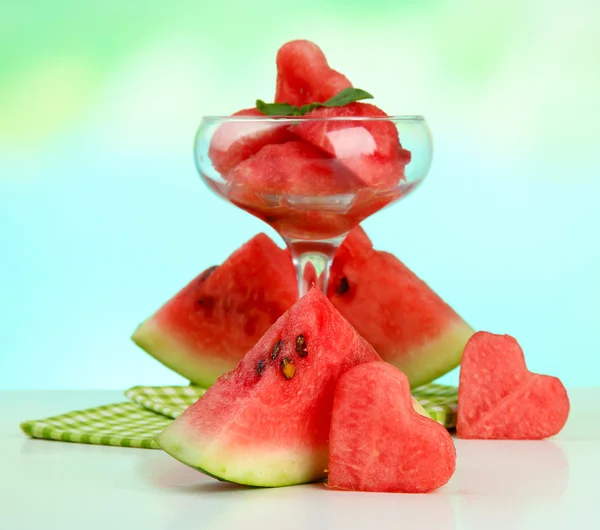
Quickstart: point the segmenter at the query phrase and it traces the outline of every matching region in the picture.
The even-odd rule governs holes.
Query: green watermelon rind
[[[207,388],[213,384],[218,377],[232,369],[232,362],[226,359],[222,360],[218,356],[205,354],[199,356],[198,351],[190,351],[183,343],[176,340],[167,330],[162,330],[152,317],[138,325],[131,338],[134,343],[164,365],[189,380],[195,385]]]
[[[200,460],[205,462],[198,461],[199,459],[183,457],[181,453],[184,448],[183,444],[177,439],[178,435],[169,427],[154,438],[154,442],[163,450],[172,457],[182,463],[204,474],[222,482],[236,484],[253,487],[260,487],[269,488],[291,486],[316,482],[321,481],[326,478],[325,463],[322,467],[323,471],[320,476],[316,476],[313,469],[306,475],[312,477],[305,479],[296,475],[292,477],[276,471],[272,480],[260,478],[260,484],[256,484],[252,477],[252,470],[244,478],[244,474],[227,472],[226,474],[220,474],[213,468],[218,466],[218,458],[211,458],[209,454],[205,454]],[[187,443],[186,452],[194,451],[194,447]],[[248,455],[248,461],[253,456],[249,450]]]
[[[426,342],[422,351],[416,354],[409,364],[404,357],[395,358],[391,355],[386,355],[384,359],[405,373],[409,379],[412,389],[435,380],[449,372],[460,365],[464,348],[466,344],[475,331],[470,325],[463,321],[458,320],[439,334],[437,338]]]
[[[254,488],[272,488],[289,486],[300,485],[296,482],[271,484],[267,484],[258,486],[254,484],[241,482],[237,482],[224,478],[213,473],[202,467],[192,465],[170,453],[167,453],[180,462],[189,467],[220,482],[228,484],[241,485]],[[153,441],[166,452],[168,452],[161,447],[157,437]],[[319,482],[324,479],[318,479],[311,482]],[[304,483],[310,483],[309,481]]]

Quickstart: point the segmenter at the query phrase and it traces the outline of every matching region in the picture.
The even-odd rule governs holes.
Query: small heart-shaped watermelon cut
[[[339,379],[335,393],[330,432],[328,486],[333,489],[380,492],[425,493],[439,488],[448,482],[455,470],[456,454],[452,438],[443,426],[414,410],[408,378],[392,365],[382,362],[373,362],[349,370]]]
[[[569,400],[562,382],[556,377],[532,373],[527,369],[523,352],[517,341],[509,335],[498,335],[487,332],[478,332],[473,335],[465,347],[461,361],[457,419],[457,436],[466,439],[543,439],[557,434],[565,425],[569,411]]]

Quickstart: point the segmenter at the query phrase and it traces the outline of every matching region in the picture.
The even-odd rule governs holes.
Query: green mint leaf
[[[364,90],[350,87],[343,90],[322,104],[322,106],[329,107],[339,107],[354,102],[361,100],[368,99],[373,99],[372,95]]]
[[[321,103],[314,102],[314,103],[303,105],[299,110],[300,115],[304,115],[313,110],[322,106],[324,105]]]
[[[286,103],[266,103],[261,99],[256,100],[256,108],[265,115],[270,116],[301,116],[306,114],[319,107],[341,107],[353,102],[365,99],[370,99],[374,98],[371,94],[361,89],[351,87],[343,90],[325,102],[315,102],[304,105],[299,108],[293,105]]]
[[[320,107],[341,107],[353,102],[365,99],[372,99],[373,97],[371,94],[361,89],[351,87],[341,91],[333,97],[323,103],[316,102],[302,106],[299,110],[301,115],[304,115],[313,110]]]
[[[300,110],[295,106],[285,103],[266,103],[259,99],[256,102],[256,107],[259,111],[265,115],[270,116],[293,116],[300,115]]]

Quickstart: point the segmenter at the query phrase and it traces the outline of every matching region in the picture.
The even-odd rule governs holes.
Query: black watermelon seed
[[[301,334],[296,338],[296,351],[301,358],[307,357],[308,353],[305,337]]]
[[[199,282],[203,282],[219,267],[217,266],[212,266],[207,269],[200,274],[199,278]]]
[[[205,318],[209,318],[212,317],[215,305],[215,298],[208,296],[198,299],[197,303],[199,307],[203,309]]]
[[[280,351],[283,340],[279,340],[275,345],[272,352],[271,357],[272,361],[276,359],[279,352]]]
[[[262,359],[258,362],[256,370],[258,375],[261,375],[264,369],[265,365],[265,361],[266,360]]]
[[[350,288],[347,277],[343,276],[340,280],[339,284],[336,289],[336,292],[341,295],[347,292]]]

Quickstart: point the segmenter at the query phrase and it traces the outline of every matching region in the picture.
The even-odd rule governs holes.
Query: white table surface
[[[554,529],[600,529],[600,389],[571,390],[572,413],[565,429],[550,442],[457,441],[457,470],[449,484],[434,493],[423,495],[378,494],[329,491],[321,484],[272,489],[252,489],[219,482],[178,463],[160,450],[107,447],[27,439],[17,427],[20,421],[45,417],[75,409],[122,401],[122,393],[114,391],[56,391],[0,392],[0,530],[138,529],[149,530],[258,529],[263,530],[326,529],[466,529],[473,530]]]

